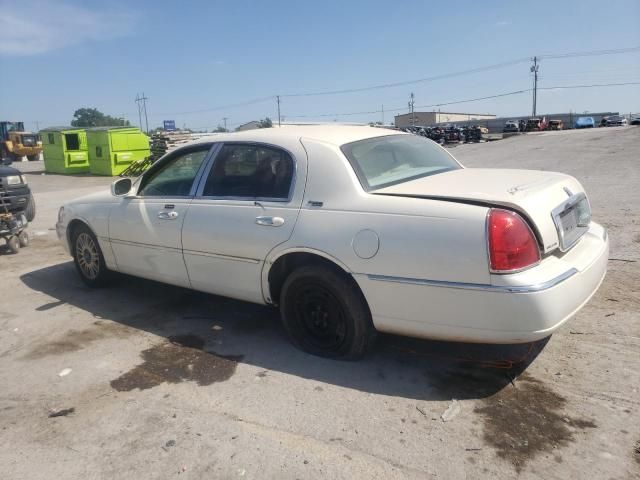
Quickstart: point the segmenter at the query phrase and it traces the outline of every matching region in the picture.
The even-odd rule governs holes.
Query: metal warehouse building
[[[459,113],[432,111],[430,112],[417,112],[405,114],[395,116],[395,126],[400,128],[415,125],[423,126],[441,123],[459,122],[496,119],[496,115],[488,114]]]

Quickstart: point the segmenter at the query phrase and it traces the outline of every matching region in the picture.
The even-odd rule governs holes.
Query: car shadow
[[[123,275],[118,277],[114,285],[104,289],[90,289],[81,282],[71,261],[26,273],[20,278],[27,287],[52,297],[54,301],[35,307],[36,311],[52,311],[65,304],[87,311],[98,320],[88,328],[104,328],[105,320],[170,339],[182,337],[198,338],[199,348],[215,357],[235,357],[242,363],[253,365],[261,369],[281,372],[316,381],[371,393],[425,400],[485,398],[498,392],[524,371],[546,345],[547,339],[535,343],[519,345],[492,345],[431,341],[381,334],[374,348],[365,358],[356,362],[345,362],[315,357],[300,351],[290,344],[279,321],[278,311],[273,308],[202,293]],[[64,342],[64,333],[54,342]]]

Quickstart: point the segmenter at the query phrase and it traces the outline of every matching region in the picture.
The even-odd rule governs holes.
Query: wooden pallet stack
[[[154,162],[165,154],[175,149],[191,140],[191,132],[178,130],[176,131],[157,133],[152,135],[150,148],[151,152],[151,157]]]
[[[150,156],[142,160],[137,161],[133,163],[119,175],[123,177],[137,177],[143,173],[160,158],[169,152],[188,142],[192,139],[190,132],[177,130],[177,131],[155,133],[151,136],[150,147]]]

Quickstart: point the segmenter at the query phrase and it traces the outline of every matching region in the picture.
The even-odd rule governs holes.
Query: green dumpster
[[[142,160],[150,155],[148,138],[139,128],[125,127],[92,127],[87,130],[87,140],[89,151],[89,165],[91,174],[114,176],[118,175],[135,161]]]
[[[68,127],[50,127],[39,131],[43,145],[43,156],[46,172],[67,174],[72,173],[84,173],[89,171],[89,159],[87,145],[87,135],[84,128]]]

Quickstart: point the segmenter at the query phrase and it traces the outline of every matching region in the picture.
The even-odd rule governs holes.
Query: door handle
[[[256,219],[255,223],[259,225],[265,226],[269,226],[278,227],[283,225],[285,221],[282,217],[259,216]]]
[[[172,220],[176,219],[179,215],[178,212],[174,211],[167,212],[163,211],[158,212],[158,217],[159,219],[168,220]]]

